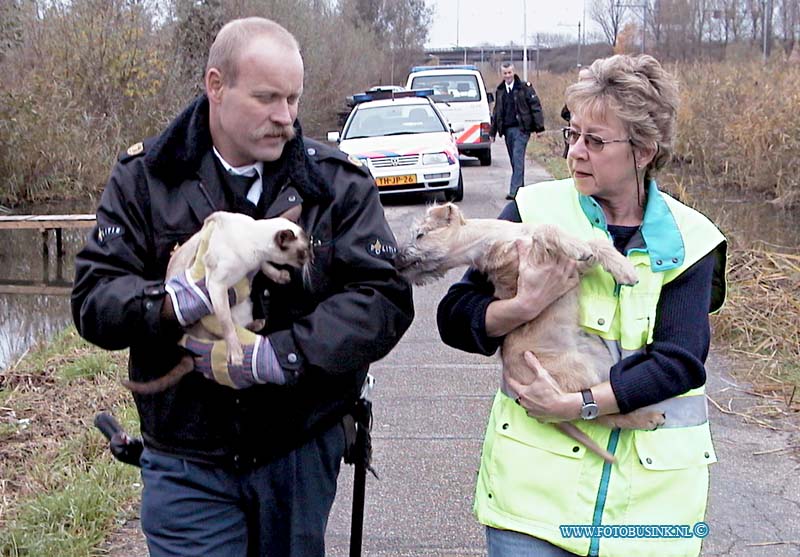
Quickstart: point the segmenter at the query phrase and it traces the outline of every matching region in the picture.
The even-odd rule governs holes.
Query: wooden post
[[[48,231],[47,229],[43,229],[41,230],[42,242],[43,242],[42,247],[42,251],[43,257],[47,258],[49,254],[48,241]]]
[[[57,255],[59,258],[65,254],[62,243],[62,228],[55,228],[56,238],[56,245]]]

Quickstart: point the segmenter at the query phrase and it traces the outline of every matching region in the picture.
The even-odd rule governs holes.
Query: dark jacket
[[[513,125],[518,125],[523,131],[539,133],[545,131],[543,111],[538,97],[530,82],[524,82],[515,74],[511,98],[509,98],[506,88],[505,82],[501,82],[496,89],[494,109],[490,134],[493,138],[497,134],[504,136],[505,130]],[[512,100],[515,108],[516,122],[505,122],[503,117],[505,104]]]
[[[264,385],[236,391],[191,372],[172,388],[156,395],[135,396],[145,445],[162,452],[217,463],[253,464],[267,461],[294,449],[340,420],[356,400],[370,364],[388,354],[414,319],[410,285],[394,269],[395,239],[385,219],[376,188],[367,170],[336,149],[303,138],[296,123],[297,138],[288,143],[280,160],[287,176],[264,217],[274,217],[302,203],[301,225],[311,237],[315,257],[306,284],[295,270],[289,285],[277,285],[258,274],[253,283],[254,303],[268,306],[268,337],[290,381],[287,386]],[[201,95],[162,134],[120,156],[97,209],[97,225],[77,258],[72,304],[73,318],[82,337],[106,349],[130,348],[129,376],[141,382],[164,374],[182,357],[176,343],[182,334],[180,328],[159,319],[164,296],[163,282],[171,250],[200,229],[205,218],[215,210],[229,209],[211,148],[207,99]]]

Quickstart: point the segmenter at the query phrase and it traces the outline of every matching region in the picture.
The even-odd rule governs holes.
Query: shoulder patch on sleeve
[[[358,167],[363,167],[364,165],[361,160],[354,156],[354,155],[351,154],[347,156],[348,161],[350,162],[354,165]]]
[[[397,253],[397,248],[393,241],[388,240],[375,237],[367,246],[367,252],[371,255],[380,259],[393,260]]]
[[[337,148],[330,146],[311,140],[306,140],[306,152],[310,158],[316,161],[330,160],[337,161],[344,164],[349,168],[367,176],[371,175],[365,164],[355,156],[347,154]]]
[[[101,226],[97,228],[96,235],[97,242],[101,245],[105,244],[109,241],[115,238],[122,237],[124,234],[124,228],[120,226]]]

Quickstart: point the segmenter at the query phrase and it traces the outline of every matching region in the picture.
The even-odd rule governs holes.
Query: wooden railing
[[[14,280],[0,279],[0,294],[59,295],[68,295],[73,285],[63,278],[63,258],[64,252],[62,240],[62,229],[92,228],[96,222],[95,214],[72,214],[70,215],[6,215],[0,216],[0,230],[40,230],[42,235],[42,280]],[[50,278],[50,264],[48,240],[50,230],[55,230],[56,250],[56,261],[55,278]]]

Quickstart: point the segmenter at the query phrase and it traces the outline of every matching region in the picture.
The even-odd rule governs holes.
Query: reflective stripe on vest
[[[664,428],[690,427],[700,425],[708,421],[708,408],[704,389],[700,387],[684,394],[643,408],[648,411],[662,411],[665,415],[665,423],[659,427]],[[635,354],[644,352],[643,348],[635,350],[622,350],[619,342],[606,339],[602,339],[612,356],[615,362]]]

